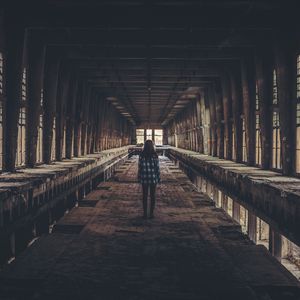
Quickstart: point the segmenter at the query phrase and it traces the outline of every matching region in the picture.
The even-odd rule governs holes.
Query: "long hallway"
[[[10,264],[5,266],[0,275],[0,299],[10,300],[21,299],[147,299],[185,299],[241,299],[246,300],[250,299],[295,300],[300,298],[298,282],[269,253],[263,246],[255,246],[241,231],[240,226],[222,210],[216,207],[208,197],[198,191],[181,170],[165,157],[160,157],[161,164],[162,182],[158,187],[157,196],[157,206],[154,219],[142,220],[141,189],[136,181],[137,173],[137,161],[134,155],[117,169],[114,175],[110,180],[101,183],[58,222],[53,228],[51,234],[40,237]]]

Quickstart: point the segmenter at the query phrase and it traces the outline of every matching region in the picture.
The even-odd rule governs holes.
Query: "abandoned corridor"
[[[299,299],[298,282],[268,252],[263,246],[256,246],[242,234],[240,226],[221,209],[216,208],[210,199],[198,191],[182,171],[165,157],[160,157],[162,182],[158,187],[155,219],[142,219],[141,186],[136,182],[137,170],[137,158],[133,157],[119,166],[111,179],[101,183],[55,225],[50,235],[43,236],[34,243],[0,273],[0,291],[1,299],[69,299],[196,299],[250,299]]]
[[[0,296],[9,299],[21,297],[47,299],[58,297],[120,299],[227,299],[299,299],[300,250],[300,78],[299,1],[273,0],[71,0],[2,0],[0,6]],[[136,181],[136,161],[131,156],[139,153],[147,139],[152,139],[161,157],[163,181],[158,188],[158,206],[154,220],[141,221],[141,191]]]

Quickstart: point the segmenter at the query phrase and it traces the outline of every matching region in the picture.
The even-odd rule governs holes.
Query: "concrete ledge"
[[[191,167],[202,175],[214,182],[221,188],[222,188],[231,196],[237,199],[242,204],[252,209],[256,215],[260,217],[270,224],[272,228],[285,236],[298,245],[300,245],[300,179],[292,177],[283,176],[275,172],[261,169],[210,156],[187,150],[173,147],[169,147],[168,153],[173,158],[183,162]]]
[[[90,192],[99,182],[108,178],[113,174],[115,168],[128,157],[128,150],[130,146],[108,150],[78,158],[68,159],[48,165],[42,165],[35,168],[31,168],[21,169],[14,173],[1,173],[0,178],[0,265],[23,250],[32,239],[41,234],[49,232],[49,226],[64,215],[65,211],[74,206],[78,200],[82,199],[86,193]]]

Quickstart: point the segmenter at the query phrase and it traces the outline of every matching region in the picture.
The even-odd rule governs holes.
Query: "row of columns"
[[[19,111],[20,106],[22,73],[25,67],[27,72],[26,139],[26,165],[32,167],[36,165],[37,151],[38,127],[40,115],[41,91],[43,95],[43,162],[47,163],[51,162],[51,155],[53,144],[53,127],[55,121],[55,159],[60,161],[63,157],[63,146],[65,142],[65,157],[67,158],[130,144],[133,131],[131,124],[106,100],[104,95],[101,95],[81,77],[76,65],[64,59],[63,54],[56,48],[47,45],[39,33],[25,29],[16,13],[8,11],[3,21],[2,28],[3,34],[0,43],[1,50],[4,54],[4,150],[3,169],[7,171],[14,171],[15,167],[17,144]]]
[[[261,167],[265,169],[271,169],[272,165],[272,102],[273,92],[272,88],[273,70],[277,71],[278,103],[280,119],[282,174],[287,175],[295,175],[296,133],[296,82],[297,48],[290,42],[289,37],[283,38],[283,34],[277,33],[275,42],[256,49],[248,55],[221,68],[219,72],[220,76],[214,79],[202,95],[206,100],[202,103],[196,100],[170,122],[167,127],[169,143],[175,146],[200,152],[223,158],[242,162],[243,158],[242,147],[243,147],[242,126],[244,121],[246,156],[246,164],[255,166],[255,125],[255,114],[256,90],[258,94],[260,122],[261,154]],[[191,131],[204,126],[201,118],[200,109],[195,108],[196,103],[208,110],[210,119],[209,123],[210,133],[205,139],[209,139],[208,151],[204,150],[203,129],[194,146],[193,138],[189,135]],[[196,124],[193,115],[197,112]]]

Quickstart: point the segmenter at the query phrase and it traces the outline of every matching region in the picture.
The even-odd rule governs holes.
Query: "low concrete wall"
[[[168,154],[172,159],[178,160],[183,162],[192,168],[201,175],[209,179],[231,196],[235,198],[247,208],[252,210],[258,216],[270,224],[272,228],[285,236],[298,245],[300,245],[300,179],[296,178],[283,176],[275,172],[245,165],[222,159],[217,158],[191,151],[173,147],[169,147]]]
[[[110,177],[113,173],[115,168],[125,160],[128,156],[129,146],[103,151],[100,153],[88,155],[84,157],[69,159],[47,165],[43,165],[30,169],[21,169],[14,173],[2,173],[0,176],[0,264],[4,263],[11,257],[13,257],[25,249],[30,241],[37,236],[49,232],[49,226],[64,215],[65,211],[71,208],[100,182]]]

